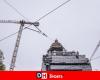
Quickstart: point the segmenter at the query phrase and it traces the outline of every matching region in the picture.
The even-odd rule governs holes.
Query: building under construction
[[[61,70],[62,71],[91,71],[92,69],[91,64],[88,58],[85,57],[85,55],[79,55],[79,54],[78,50],[77,52],[73,51],[68,51],[61,45],[62,44],[57,41],[59,40],[55,40],[55,42],[50,46],[49,50],[48,50],[46,55],[43,55],[42,70],[43,71],[53,71],[51,70],[56,71],[54,70],[59,71]]]

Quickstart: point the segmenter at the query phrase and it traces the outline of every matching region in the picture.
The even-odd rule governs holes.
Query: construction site
[[[34,70],[49,71],[99,71],[100,69],[100,26],[99,28],[100,22],[99,24],[100,19],[99,15],[100,11],[98,10],[100,6],[100,1],[98,0],[94,1],[88,0],[81,1],[65,0],[46,0],[42,1],[38,0],[36,1],[30,0],[26,0],[26,2],[23,0],[1,0],[0,3],[0,11],[1,9],[0,16],[0,70],[9,71],[30,71]]]

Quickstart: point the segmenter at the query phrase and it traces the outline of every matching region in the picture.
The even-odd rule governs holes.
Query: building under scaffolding
[[[43,55],[42,70],[43,71],[53,71],[51,70],[56,71],[54,70],[59,71],[91,71],[92,69],[91,64],[88,58],[85,57],[85,55],[79,55],[79,52],[71,51],[66,51],[65,48],[61,45],[62,44],[57,41],[59,40],[55,40],[55,42],[50,46],[49,50],[48,50],[46,55]]]

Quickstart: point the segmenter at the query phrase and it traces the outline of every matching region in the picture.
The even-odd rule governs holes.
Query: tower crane
[[[0,23],[11,23],[20,24],[20,26],[17,37],[14,50],[13,53],[11,62],[10,67],[10,71],[13,71],[14,69],[17,56],[19,46],[20,42],[23,29],[24,25],[27,24],[34,25],[35,27],[39,26],[39,22],[32,22],[21,20],[21,21],[7,20],[0,20]]]
[[[100,46],[100,39],[97,45],[92,54],[90,58],[90,62],[91,61],[96,52]]]
[[[52,10],[41,17],[35,22],[31,22],[22,20],[20,21],[6,20],[0,20],[0,23],[11,23],[20,24],[20,28],[19,29],[17,38],[15,46],[13,53],[12,60],[11,61],[10,70],[14,70],[16,59],[19,46],[20,42],[21,36],[23,29],[24,25],[27,24],[34,25],[37,29],[38,31],[31,29],[27,27],[24,28],[25,30],[25,28],[30,30],[35,31],[42,34],[43,36],[48,37],[47,35],[40,30],[37,26],[39,26],[39,22],[38,21],[42,20],[44,18],[58,9],[70,1],[72,0],[68,0],[66,1],[57,7]],[[26,19],[28,19],[22,15],[16,8],[11,5],[8,1],[4,0],[6,4],[15,10],[18,14]]]

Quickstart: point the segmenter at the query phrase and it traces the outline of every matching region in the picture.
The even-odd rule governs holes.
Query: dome
[[[54,51],[63,51],[63,45],[62,47],[61,43],[58,43],[60,42],[56,39],[54,43],[52,43],[48,51],[48,52],[51,51],[51,52]]]

